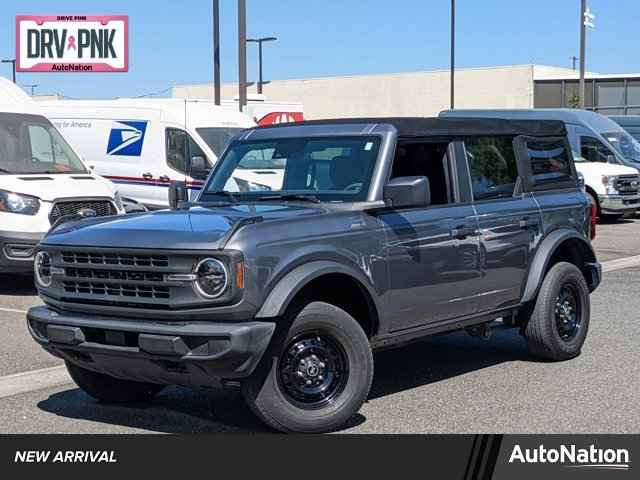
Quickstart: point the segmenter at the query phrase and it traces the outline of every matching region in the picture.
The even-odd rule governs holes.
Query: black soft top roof
[[[381,117],[379,118],[361,118],[317,120],[258,127],[260,129],[322,125],[357,124],[369,125],[376,124],[392,124],[398,131],[400,137],[450,136],[504,135],[521,135],[538,137],[545,136],[566,136],[566,128],[564,122],[549,120],[513,120],[486,118],[433,118],[411,117]]]

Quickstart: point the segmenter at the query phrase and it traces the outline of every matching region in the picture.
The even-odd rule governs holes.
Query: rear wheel
[[[556,263],[549,271],[543,282],[525,332],[531,352],[538,357],[553,361],[560,361],[569,359],[579,355],[587,335],[590,316],[590,307],[589,290],[582,273],[576,266],[565,262]]]
[[[347,313],[338,307],[320,302],[314,302],[309,304],[297,315],[283,344],[272,352],[266,354],[256,372],[242,384],[242,391],[247,402],[252,409],[265,423],[278,430],[288,432],[315,433],[335,430],[345,424],[359,409],[368,396],[373,376],[373,358],[368,338],[358,323]]]
[[[66,362],[67,369],[71,377],[78,386],[87,394],[100,402],[109,403],[132,402],[144,401],[149,400],[159,393],[166,386],[149,383],[124,380],[82,368],[69,362]]]

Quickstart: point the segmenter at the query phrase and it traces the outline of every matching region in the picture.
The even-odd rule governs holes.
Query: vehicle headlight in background
[[[116,207],[120,213],[121,212],[124,211],[124,207],[120,193],[117,190],[114,196],[114,199]]]
[[[602,178],[602,182],[605,187],[606,191],[606,194],[611,195],[616,195],[620,192],[616,189],[616,185],[617,177],[615,176],[611,176],[603,175]]]
[[[225,265],[219,260],[211,258],[205,258],[198,263],[195,270],[196,279],[194,281],[196,289],[200,295],[208,299],[214,299],[220,296],[226,290],[228,283],[228,274]]]
[[[0,212],[14,213],[33,216],[37,214],[40,208],[40,202],[38,198],[32,196],[14,193],[8,191],[0,190]]]
[[[39,286],[45,287],[49,287],[52,282],[52,275],[51,258],[49,254],[45,251],[41,251],[36,254],[34,265],[34,272],[36,280]]]

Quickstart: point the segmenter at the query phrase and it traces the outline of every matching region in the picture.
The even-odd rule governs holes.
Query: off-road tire
[[[93,398],[103,403],[114,403],[137,402],[147,401],[151,399],[161,391],[165,386],[157,384],[124,380],[100,373],[88,370],[66,361],[67,369],[71,377],[80,389]]]
[[[537,297],[533,311],[526,326],[525,333],[530,351],[534,356],[551,361],[564,361],[575,357],[580,354],[588,332],[590,313],[589,289],[582,273],[577,267],[569,263],[561,262],[552,266],[545,277]],[[576,299],[580,306],[581,325],[575,337],[568,340],[563,340],[556,326],[556,302],[561,290],[566,285],[570,285],[576,292]]]
[[[277,345],[270,347],[256,370],[246,381],[242,382],[242,390],[245,400],[256,415],[265,423],[275,429],[284,432],[317,433],[333,431],[341,427],[357,413],[369,394],[373,377],[373,357],[369,341],[364,331],[352,316],[338,307],[322,302],[313,302],[306,305],[294,319],[284,341]],[[285,366],[287,348],[298,339],[317,334],[334,340],[344,354],[348,372],[344,385],[329,404],[310,409],[296,402],[287,392],[282,380],[280,365]]]

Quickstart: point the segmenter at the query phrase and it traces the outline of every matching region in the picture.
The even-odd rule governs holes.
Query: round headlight
[[[49,254],[45,251],[41,251],[36,254],[34,265],[34,271],[37,282],[40,286],[44,287],[48,287],[52,284],[51,267],[51,258]]]
[[[199,262],[196,268],[195,273],[197,277],[195,281],[195,286],[199,294],[206,298],[211,299],[217,298],[226,290],[228,282],[228,275],[225,265],[219,260],[210,258],[206,258]]]

